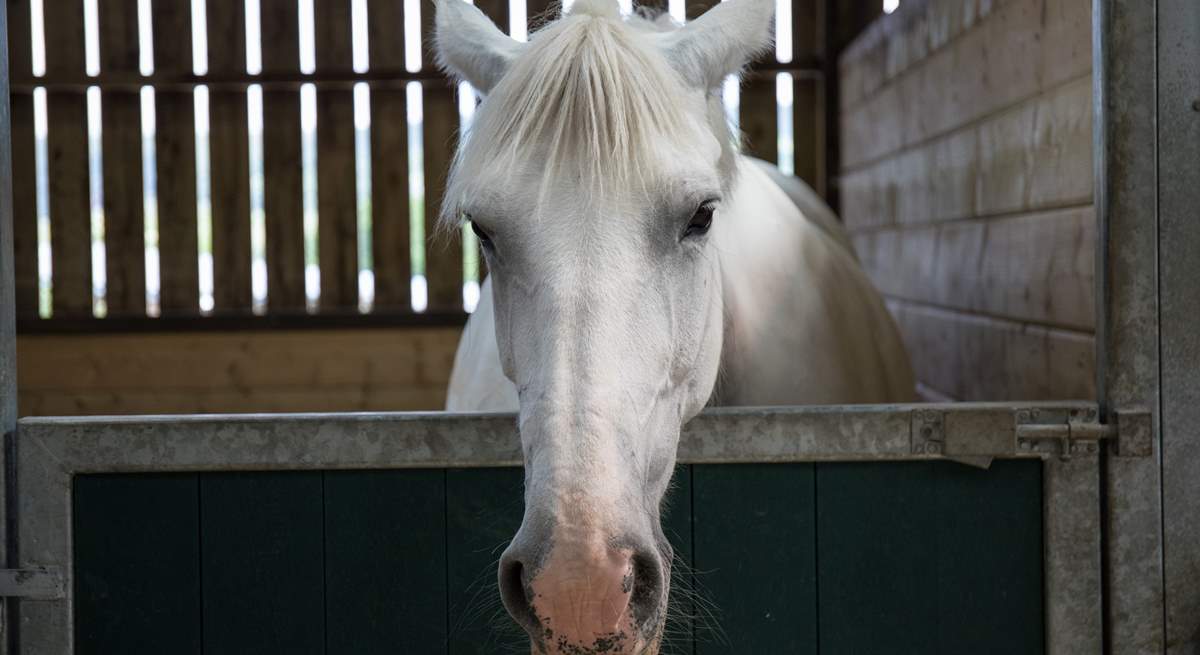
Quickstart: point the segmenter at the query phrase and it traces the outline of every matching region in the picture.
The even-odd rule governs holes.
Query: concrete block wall
[[[1095,224],[1092,205],[1091,0],[903,0],[897,13],[879,19],[845,51],[839,63],[841,91],[842,214],[866,268],[887,299],[913,356],[922,395],[929,399],[958,400],[1086,399],[1094,397],[1094,272]]]

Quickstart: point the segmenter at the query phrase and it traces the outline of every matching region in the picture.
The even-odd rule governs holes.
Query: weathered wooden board
[[[212,251],[214,275],[214,310],[223,313],[249,313],[252,305],[251,272],[248,110],[245,89],[231,90],[210,89],[209,112],[210,199],[212,216]],[[222,35],[221,47],[209,49],[209,70],[212,74],[235,75],[244,73],[246,64],[244,8],[237,3],[208,3],[207,8],[207,34]]]
[[[497,579],[498,560],[520,526],[523,515],[523,468],[486,468],[482,469],[450,469],[446,471],[446,525],[448,608],[448,654],[453,655],[484,655],[527,647],[528,641],[522,629],[510,619],[500,603]]]
[[[1032,326],[931,307],[893,301],[888,304],[896,319],[911,357],[918,380],[941,393],[960,400],[991,401],[1045,399],[1087,399],[1095,397],[1095,344],[1092,334]]]
[[[1067,0],[1072,7],[1047,12],[1049,0],[1010,0],[996,5],[987,18],[931,54],[843,114],[842,160],[850,168],[875,160],[904,146],[919,143],[964,125],[1071,80],[1083,77],[1091,68],[1089,12],[1086,0]],[[1044,22],[1052,17],[1058,22]],[[921,102],[925,98],[938,101]]]
[[[424,83],[424,141],[426,273],[430,311],[461,311],[463,304],[462,288],[463,276],[463,252],[461,236],[457,230],[439,231],[436,226],[441,210],[449,166],[455,150],[458,126],[458,114],[456,92],[448,83]]]
[[[412,271],[410,248],[410,215],[407,106],[405,89],[378,84],[371,86],[371,180],[372,262],[375,289],[374,308],[377,312],[411,312],[410,294]],[[404,39],[395,37],[396,29],[392,27],[403,23],[401,0],[368,3],[369,58],[372,69],[402,70],[404,66]]]
[[[157,655],[163,653],[201,655],[201,609],[199,491],[197,475],[150,475],[80,476],[73,483],[73,512],[76,652],[80,655],[123,653],[131,655]]]
[[[318,189],[320,292],[320,306],[322,310],[332,309],[353,310],[358,307],[358,249],[354,105],[353,89],[341,87],[317,87]],[[316,65],[317,73],[344,74],[353,72],[351,14],[350,4],[344,2],[322,1],[316,3],[314,10]]]
[[[196,153],[194,98],[190,89],[185,90],[159,87],[156,91],[156,161],[158,237],[160,284],[160,308],[163,314],[195,314],[199,308]],[[154,44],[154,62],[156,74],[178,76],[191,73],[192,66],[191,11],[185,3],[158,3],[152,7],[153,33],[159,37]]]
[[[324,477],[324,540],[325,614],[326,638],[322,652],[331,655],[390,655],[398,652],[431,653],[444,651],[447,634],[446,562],[447,544],[445,471],[438,470],[325,472]]]
[[[17,369],[22,381],[20,408],[22,415],[302,411],[367,411],[434,410],[443,408],[450,369],[457,345],[460,328],[406,329],[402,339],[392,330],[380,329],[161,334],[61,335],[21,336]]]
[[[717,608],[712,617],[701,615],[695,627],[696,653],[817,653],[817,575],[813,465],[807,464],[793,465],[698,465],[693,467],[693,527],[696,582]]]
[[[204,651],[226,655],[276,653],[323,655],[325,651],[325,621],[323,481],[321,472],[210,473],[200,477],[200,548]]]
[[[37,200],[35,140],[33,99],[31,95],[13,95],[11,99],[12,151],[12,172],[15,291],[16,315],[23,318],[38,316],[39,305]]]
[[[753,156],[772,163],[778,161],[778,118],[776,108],[777,85],[775,75],[771,74],[749,76],[744,82],[740,98],[739,127],[742,132],[744,141],[744,151]]]
[[[881,292],[892,297],[1041,324],[1086,331],[1093,330],[1095,313],[1094,284],[1095,218],[1091,207],[987,220],[958,221],[917,228],[891,229],[861,233],[854,237],[854,243],[864,267]]]

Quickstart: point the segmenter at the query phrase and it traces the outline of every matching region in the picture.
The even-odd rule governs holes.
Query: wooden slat
[[[823,0],[792,0],[791,5],[792,19],[791,23],[792,31],[792,61],[796,63],[820,61],[825,49],[824,18],[822,8]]]
[[[108,315],[145,315],[146,305],[144,207],[142,171],[142,147],[140,97],[136,91],[102,89],[102,144],[106,279],[105,296]],[[99,6],[98,20],[101,72],[134,74],[139,71],[138,11],[136,2],[105,2]]]
[[[817,653],[817,609],[813,464],[795,465],[709,465],[693,467],[693,513],[695,565],[699,587],[704,588],[718,608],[719,625],[738,653]],[[703,621],[696,626],[696,654],[731,652]]]
[[[122,653],[132,655],[201,654],[201,619],[199,503],[197,475],[147,475],[81,476],[74,479],[73,496],[74,577],[75,583],[75,636],[78,655]]]
[[[321,274],[321,309],[352,309],[358,306],[357,200],[356,196],[354,102],[352,89],[317,89],[318,144],[319,262]],[[332,0],[319,0],[315,5],[315,27],[316,66],[318,74],[352,71],[352,35],[349,3]]]
[[[449,655],[485,655],[528,647],[528,638],[500,605],[497,578],[498,559],[519,528],[523,515],[523,468],[490,468],[486,469],[451,469],[446,471],[447,578],[449,589]]]
[[[247,99],[244,91],[214,91],[210,93],[209,119],[210,197],[212,216],[212,249],[214,276],[214,311],[228,313],[249,313],[251,306],[251,269]],[[207,32],[214,47],[209,47],[209,72],[215,74],[245,73],[245,38],[244,9],[240,2],[207,3]],[[220,40],[213,39],[213,35],[220,35]]]
[[[48,116],[48,170],[53,272],[53,314],[58,317],[87,316],[92,315],[91,244],[86,101],[81,93],[56,92],[47,94]],[[84,71],[84,45],[83,8],[81,4],[73,4],[56,11],[53,20],[46,21],[47,75],[80,76]]]
[[[675,558],[671,570],[671,588],[668,617],[664,635],[662,652],[666,655],[692,655],[694,648],[694,627],[697,608],[693,600],[696,588],[692,534],[692,465],[678,465],[662,506],[662,525],[664,533],[673,548]]]
[[[280,89],[265,89],[263,93],[264,130],[263,139],[264,210],[266,223],[266,254],[268,306],[271,311],[302,311],[306,305],[304,260],[300,92]],[[264,73],[295,73],[299,67],[298,4],[291,0],[264,0],[261,5],[262,17],[262,60]]]
[[[739,109],[739,126],[743,134],[745,152],[773,164],[778,161],[778,123],[776,78],[772,75],[750,77],[742,86]]]
[[[194,314],[198,312],[198,267],[195,129],[194,98],[191,92],[173,89],[156,89],[156,162],[160,287],[160,307],[163,314]],[[160,3],[152,6],[153,31],[156,36],[154,51],[155,69],[157,73],[184,74],[192,71],[191,8],[185,3]]]
[[[941,393],[966,401],[1086,399],[1095,397],[1095,341],[1091,334],[1050,329],[899,302],[890,302],[889,306],[896,319],[911,357],[918,380]]]
[[[410,250],[407,110],[405,90],[374,84],[371,88],[372,256],[375,289],[374,306],[376,310],[407,311],[411,310],[410,283],[412,274]],[[401,0],[378,0],[368,3],[369,58],[371,67],[403,69],[404,65],[403,39],[395,37],[403,20]]]
[[[203,614],[203,640],[205,652],[229,655],[273,653],[288,653],[292,655],[324,655],[325,613],[322,473],[316,472],[204,474],[200,476],[202,608]]]
[[[354,471],[325,473],[324,505],[325,525],[325,602],[326,642],[322,651],[330,655],[358,655],[445,652],[447,624],[446,571],[447,548],[445,474],[443,470],[412,470],[404,471]]]
[[[20,317],[34,317],[38,315],[39,303],[37,214],[36,197],[36,164],[33,101],[31,96],[13,95],[11,99],[12,151],[12,171],[15,284],[16,315]]]
[[[10,78],[12,82],[26,82],[32,78],[32,64],[30,8],[30,0],[8,0],[7,5],[8,51],[9,58],[8,62]]]
[[[956,221],[919,228],[881,230],[855,235],[854,243],[868,274],[883,293],[897,298],[1091,332],[1094,324],[1094,213],[1090,207],[1083,208],[989,220]]]
[[[105,298],[109,316],[145,315],[145,245],[143,211],[144,207],[143,195],[140,98],[136,92],[104,91],[102,95],[102,121],[105,252],[107,277]]]
[[[793,126],[794,174],[802,179],[820,194],[825,195],[828,188],[826,165],[825,106],[824,84],[819,80],[795,78],[793,82]]]
[[[441,209],[448,170],[455,149],[458,111],[455,90],[446,84],[424,83],[424,163],[425,185],[426,265],[426,276],[428,284],[428,307],[430,311],[461,311],[463,306],[462,290],[463,272],[463,257],[461,235],[457,230],[440,231],[436,228]]]
[[[509,11],[509,4],[508,0],[477,0],[474,4],[478,7],[492,20],[501,31],[507,34],[510,30]]]

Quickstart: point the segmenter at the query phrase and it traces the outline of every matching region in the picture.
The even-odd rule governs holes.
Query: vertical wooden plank
[[[325,653],[325,613],[322,475],[318,472],[203,474],[200,479],[203,640],[205,652],[227,655],[273,653],[296,655],[317,655]]]
[[[936,556],[937,652],[949,655],[960,653],[1017,653],[1037,655],[1044,651],[1042,504],[1042,464],[1038,461],[995,461],[988,471],[949,463],[936,464],[936,493],[932,513],[936,520],[936,551],[926,551],[925,557]]]
[[[509,4],[508,0],[477,0],[474,4],[478,7],[489,17],[502,32],[508,34],[510,29],[509,12]]]
[[[319,247],[321,278],[321,309],[340,309],[353,311],[358,305],[357,203],[356,199],[354,101],[352,89],[321,87],[317,90],[318,150]],[[338,0],[318,0],[314,6],[316,61],[317,73],[351,73],[353,66],[350,3]]]
[[[376,312],[409,312],[411,308],[410,293],[411,267],[409,225],[408,139],[406,92],[403,87],[374,83],[371,87],[371,180],[372,261],[375,288],[374,307]],[[376,0],[368,3],[368,34],[370,67],[377,70],[404,70],[404,40],[395,36],[403,32],[402,0]]]
[[[32,94],[13,94],[11,98],[12,172],[14,254],[13,259],[15,270],[15,314],[23,318],[34,318],[38,316],[39,304],[36,166],[34,116]]]
[[[858,463],[850,464],[823,464],[817,467],[817,519],[821,648],[824,653],[876,652],[886,644],[887,651],[901,653],[936,653],[937,644],[936,626],[939,608],[935,605],[938,553],[931,542],[940,519],[929,509],[936,490],[935,471],[930,463]]]
[[[160,308],[164,315],[186,315],[199,311],[195,128],[193,90],[159,86],[156,90],[156,162],[160,287]],[[191,14],[188,3],[158,3],[152,4],[153,32],[155,36],[154,61],[156,74],[180,77],[192,72]]]
[[[771,163],[778,162],[778,121],[776,79],[774,73],[760,73],[747,76],[741,92],[739,112],[739,124],[744,136],[745,151],[749,154]]]
[[[794,174],[802,179],[820,194],[824,195],[826,186],[824,162],[825,154],[824,129],[824,99],[822,93],[822,81],[810,78],[793,78],[793,124]]]
[[[702,620],[696,627],[696,653],[817,653],[817,612],[813,465],[809,464],[791,465],[754,465],[697,465],[693,467],[694,552],[698,586],[712,597],[721,631],[714,636]]]
[[[0,436],[6,444],[11,443],[11,435],[15,432],[18,416],[18,396],[16,346],[16,313],[17,301],[15,288],[13,200],[11,181],[13,169],[9,139],[11,132],[11,116],[5,105],[0,102]],[[0,456],[0,482],[5,490],[0,496],[4,506],[0,511],[0,543],[5,544],[5,552],[0,557],[0,566],[8,565],[8,501],[8,489],[13,486],[8,478],[9,462],[7,452]],[[0,8],[0,99],[9,95],[8,15],[6,10]],[[0,621],[5,625],[20,619],[15,604],[3,599],[0,603]],[[8,655],[9,643],[0,644],[0,654]]]
[[[197,475],[181,474],[141,474],[137,475],[86,475],[75,478],[73,513],[76,651],[77,655],[142,654],[201,654],[200,559],[199,496]]]
[[[325,476],[325,565],[327,641],[327,655],[389,655],[400,652],[423,653],[444,652],[447,639],[445,472],[438,470],[327,472]]]
[[[263,139],[264,210],[266,225],[266,254],[268,307],[273,312],[302,312],[307,304],[305,296],[300,105],[299,90],[264,88],[263,97],[264,128]],[[261,4],[262,22],[262,57],[264,73],[297,74],[299,66],[298,4],[293,0],[263,0]]]
[[[252,304],[251,273],[248,116],[246,90],[211,90],[209,112],[210,127],[209,144],[210,197],[212,228],[212,251],[214,275],[214,310],[221,313],[249,313]],[[240,75],[246,71],[244,8],[242,3],[230,2],[211,3],[207,5],[207,32],[212,43],[220,43],[220,47],[209,47],[209,73],[216,75]],[[220,35],[220,41],[214,41],[214,35]]]
[[[523,468],[491,468],[487,469],[451,469],[446,471],[447,575],[449,594],[449,655],[485,655],[528,647],[528,639],[522,629],[510,619],[500,602],[497,575],[498,559],[519,528],[523,517]]]
[[[83,317],[92,315],[91,248],[87,116],[85,95],[78,91],[56,91],[47,93],[49,206],[53,271],[53,314],[57,317]],[[83,8],[81,3],[71,3],[61,7],[45,25],[47,77],[81,78],[85,70],[84,47]]]
[[[7,0],[7,7],[8,48],[7,49],[9,78],[11,82],[20,83],[27,83],[32,80],[32,49],[30,4],[31,0]]]
[[[140,99],[137,91],[128,89],[102,89],[102,152],[103,170],[106,279],[105,296],[109,316],[144,315],[146,294]],[[137,2],[106,2],[99,5],[99,41],[102,74],[137,75],[139,62]]]
[[[692,465],[677,465],[670,487],[663,502],[661,520],[664,533],[673,548],[675,559],[672,563],[668,618],[661,651],[667,655],[692,655],[694,648],[694,618],[697,608],[693,601],[696,586],[693,574],[694,568],[692,533]]]
[[[454,313],[463,311],[462,285],[463,281],[463,257],[461,236],[458,230],[438,231],[436,227],[442,204],[449,165],[455,151],[458,112],[455,91],[448,83],[424,82],[424,165],[425,187],[426,261],[429,311]]]

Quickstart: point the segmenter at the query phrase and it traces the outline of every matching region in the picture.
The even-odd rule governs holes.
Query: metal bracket
[[[1060,415],[1046,415],[1040,410],[1035,408],[1018,410],[1016,414],[1016,426],[1017,444],[1020,451],[1055,455],[1064,460],[1068,460],[1077,455],[1091,455],[1099,452],[1101,440],[1114,438],[1116,431],[1116,426],[1098,423],[1098,414],[1095,407],[1070,410],[1065,417]]]
[[[0,597],[13,597],[32,600],[58,600],[66,597],[64,577],[59,569],[46,567],[46,568],[14,569],[0,569]]]

